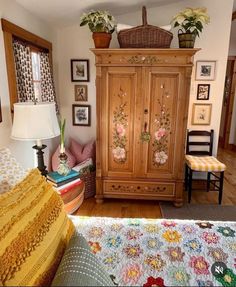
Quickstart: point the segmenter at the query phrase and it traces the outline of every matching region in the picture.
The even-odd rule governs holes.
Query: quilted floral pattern
[[[103,264],[107,270],[115,279],[119,286],[235,286],[236,278],[236,222],[212,222],[184,220],[186,221],[177,220],[133,219],[119,219],[92,217],[72,217],[72,219],[78,229],[85,237],[89,243],[92,250]],[[216,262],[223,262],[227,267],[224,276],[218,277],[214,276],[211,271],[211,267]]]
[[[4,149],[0,149],[0,194],[9,191],[13,186],[19,182],[27,175],[27,171],[21,167],[21,166],[13,156],[8,148],[2,148]]]

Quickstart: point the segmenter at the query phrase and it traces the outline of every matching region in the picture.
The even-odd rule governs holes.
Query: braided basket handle
[[[147,20],[147,13],[146,8],[144,5],[142,8],[142,16],[143,26],[144,26],[148,25]]]

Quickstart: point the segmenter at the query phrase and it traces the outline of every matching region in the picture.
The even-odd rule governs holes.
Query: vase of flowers
[[[180,29],[178,30],[179,46],[181,48],[193,48],[195,42],[196,36],[200,36],[199,32],[202,32],[203,26],[203,24],[207,24],[210,22],[210,18],[208,14],[207,13],[207,9],[205,8],[186,8],[184,11],[180,12],[175,16],[173,18],[171,22],[174,26],[175,27],[179,27]]]
[[[65,152],[65,136],[64,138],[65,128],[66,121],[65,119],[62,121],[63,120],[59,120],[60,134],[60,151],[59,158],[60,162],[58,168],[57,167],[57,172],[62,175],[67,175],[70,171],[71,170],[69,166],[68,167],[67,158],[68,158]]]
[[[81,26],[88,25],[91,32],[93,32],[93,38],[95,46],[95,48],[108,48],[112,37],[112,33],[114,32],[115,28],[114,18],[110,13],[106,11],[102,11],[98,10],[99,11],[92,11],[88,13],[84,13],[81,17],[80,27]]]

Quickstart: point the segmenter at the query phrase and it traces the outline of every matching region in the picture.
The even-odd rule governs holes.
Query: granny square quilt
[[[71,216],[72,219],[78,231],[83,234],[90,246],[92,251],[103,264],[110,275],[119,286],[236,286],[236,222],[214,222],[186,220],[142,219],[117,219],[102,217],[85,217]]]

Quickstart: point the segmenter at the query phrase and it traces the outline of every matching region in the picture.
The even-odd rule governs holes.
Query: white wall
[[[197,38],[195,44],[195,48],[201,48],[201,51],[197,52],[194,58],[194,61],[201,60],[217,60],[216,77],[214,81],[195,81],[195,68],[193,68],[190,98],[188,124],[188,129],[197,129],[201,130],[206,129],[214,129],[215,133],[214,152],[215,154],[217,150],[220,122],[220,116],[223,96],[224,80],[227,61],[229,42],[231,21],[233,0],[228,1],[216,0],[203,0],[187,1],[188,0],[162,7],[153,8],[147,10],[149,24],[160,26],[169,24],[173,16],[186,7],[206,7],[210,16],[210,24],[204,26],[203,32],[201,33],[200,38]],[[203,126],[191,125],[192,111],[193,103],[207,103],[204,101],[196,100],[197,86],[200,83],[208,83],[211,85],[210,90],[210,99],[206,102],[208,103],[212,103],[212,114],[210,126]],[[117,20],[122,23],[137,25],[141,25],[141,12],[137,12],[124,15]],[[171,44],[171,48],[178,48],[178,44],[177,29],[172,29],[174,36]],[[116,45],[115,39],[111,45]]]
[[[95,94],[95,78],[94,57],[89,48],[94,47],[91,33],[87,27],[79,27],[79,20],[77,25],[58,30],[57,36],[58,44],[57,57],[59,68],[59,93],[62,106],[62,115],[68,119],[67,134],[72,136],[82,142],[86,142],[90,139],[95,137],[95,105],[96,101]],[[216,75],[216,80],[208,82],[211,84],[210,99],[208,102],[213,104],[211,126],[191,126],[192,103],[201,102],[196,100],[197,84],[201,82],[194,81],[195,73],[195,69],[193,69],[189,111],[188,128],[195,129],[214,129],[215,135],[214,153],[216,153],[217,148],[219,131],[225,72],[228,53],[231,20],[233,0],[224,1],[220,0],[188,0],[162,7],[152,8],[147,10],[149,24],[160,26],[168,24],[174,15],[186,7],[207,7],[212,22],[204,28],[203,32],[196,41],[195,46],[202,49],[195,55],[195,60],[217,60]],[[74,90],[73,90],[75,83],[70,82],[70,58],[86,58],[90,60],[91,81],[88,84],[88,95],[89,103],[92,107],[92,127],[73,127],[71,123],[71,106],[74,102]],[[141,25],[141,6],[140,11],[131,13],[117,17],[116,18],[119,23],[134,25]],[[178,48],[177,34],[177,30],[174,31],[174,38],[171,45],[172,48]],[[119,47],[115,32],[110,47],[115,48]],[[206,80],[201,83],[208,83]]]
[[[79,24],[62,29],[57,32],[57,60],[59,69],[58,78],[58,89],[61,107],[61,116],[67,119],[65,132],[68,146],[69,141],[69,137],[72,137],[83,144],[96,137],[96,101],[95,80],[96,74],[94,62],[94,55],[89,49],[94,46],[91,34],[86,28],[81,28]],[[71,82],[71,75],[70,60],[73,59],[89,59],[90,71],[90,82]],[[72,124],[72,104],[82,104],[91,105],[91,127],[73,126]],[[86,85],[88,86],[88,102],[74,102],[74,86],[79,84]]]
[[[2,116],[3,120],[0,124],[0,148],[5,147],[9,147],[13,154],[17,159],[25,168],[29,168],[34,166],[34,152],[32,148],[33,142],[24,142],[12,140],[10,138],[12,123],[10,111],[10,106],[7,75],[5,57],[5,52],[3,34],[0,23],[0,95],[2,110]],[[49,26],[38,19],[23,8],[19,5],[13,0],[0,0],[0,18],[3,18],[31,32],[52,42],[54,41],[54,37],[55,33]],[[50,149],[51,145],[51,141],[44,141],[48,146],[46,153],[45,151],[46,158],[45,162],[47,163],[47,155]]]

